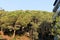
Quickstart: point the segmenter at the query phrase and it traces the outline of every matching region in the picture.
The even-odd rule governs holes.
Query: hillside
[[[39,33],[44,33],[45,31],[48,32],[51,31],[50,33],[52,32],[53,27],[51,26],[53,21],[52,19],[53,13],[52,12],[40,11],[39,10],[16,10],[16,11],[4,11],[4,10],[2,11],[0,10],[0,31],[2,31],[3,32],[3,34],[0,33],[0,35],[8,35],[8,36],[12,36],[12,38],[15,38],[18,35],[19,36],[25,35],[28,36],[31,39],[34,38],[34,39],[38,39],[39,37],[38,37]],[[47,31],[47,30],[49,30]],[[46,29],[47,28],[47,29]],[[42,32],[41,32],[42,31]],[[26,33],[26,34],[25,33]],[[29,34],[28,34],[29,33]],[[26,34],[27,34],[27,35]],[[32,36],[31,36],[32,35]],[[33,37],[34,36],[34,37]]]

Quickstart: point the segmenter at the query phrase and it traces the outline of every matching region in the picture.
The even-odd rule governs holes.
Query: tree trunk
[[[15,29],[12,37],[13,39],[15,36]]]
[[[1,28],[1,35],[4,35],[3,30],[3,28]]]

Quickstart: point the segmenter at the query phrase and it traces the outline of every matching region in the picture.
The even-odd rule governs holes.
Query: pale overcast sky
[[[53,9],[53,4],[55,0],[0,0],[0,7],[1,7],[6,10],[39,10],[46,11],[50,11],[50,13]]]

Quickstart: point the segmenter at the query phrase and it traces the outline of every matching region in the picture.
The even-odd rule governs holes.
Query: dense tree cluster
[[[53,29],[52,24],[52,20],[53,22],[52,18],[53,14],[52,12],[41,11],[37,10],[39,11],[35,10],[25,10],[27,11],[23,10],[25,11],[21,10],[18,10],[14,11],[0,11],[0,31],[3,31],[5,34],[5,36],[8,32],[8,35],[15,35],[13,36],[18,35],[20,35],[26,33],[24,32],[32,32],[32,35],[35,35],[31,37],[37,39],[38,39],[39,32],[40,34],[41,32],[41,31],[45,32],[45,30],[47,30],[51,32],[53,32],[53,31],[52,27]],[[57,21],[58,21],[58,20],[57,19]],[[32,30],[33,31],[31,31],[31,30]],[[44,34],[45,33],[43,33],[43,34]]]

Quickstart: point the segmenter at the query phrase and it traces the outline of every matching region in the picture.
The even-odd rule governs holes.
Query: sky
[[[55,0],[0,0],[0,8],[2,8],[8,11],[17,10],[39,10],[52,12],[53,8],[53,4]]]

